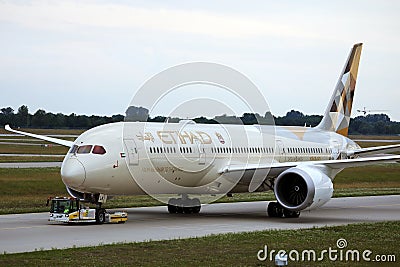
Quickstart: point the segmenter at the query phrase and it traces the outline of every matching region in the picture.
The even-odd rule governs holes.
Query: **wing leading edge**
[[[339,170],[344,168],[351,167],[365,166],[374,164],[385,163],[400,163],[400,155],[388,155],[386,156],[369,157],[352,159],[332,160],[312,161],[294,162],[290,162],[263,164],[231,165],[227,166],[219,171],[220,175],[221,174],[232,176],[242,176],[248,174],[253,174],[256,170],[258,174],[264,171],[265,179],[269,176],[276,177],[282,172],[290,168],[295,167],[300,165],[305,166],[316,166],[314,167],[323,166],[328,167],[335,170]]]
[[[40,135],[24,132],[12,129],[9,125],[5,125],[5,130],[19,134],[35,138],[54,143],[64,146],[68,147],[72,147],[73,143],[72,141],[69,141],[61,139],[51,137]]]

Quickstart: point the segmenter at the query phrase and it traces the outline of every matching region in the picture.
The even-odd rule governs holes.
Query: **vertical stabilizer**
[[[317,128],[324,130],[336,132],[344,136],[348,136],[348,131],[353,101],[358,69],[362,47],[362,43],[354,45],[347,60],[343,70],[340,76],[330,101],[323,118]]]

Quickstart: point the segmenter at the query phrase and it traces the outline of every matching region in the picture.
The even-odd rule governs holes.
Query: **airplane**
[[[357,109],[357,112],[362,113],[363,113],[364,116],[366,116],[368,112],[369,113],[383,112],[387,112],[390,110],[367,110],[366,107],[363,107],[363,109]]]
[[[92,128],[83,133],[74,141],[69,141],[15,130],[6,124],[5,130],[69,147],[69,151],[62,162],[61,171],[62,180],[71,196],[97,204],[97,213],[105,212],[102,206],[108,196],[125,195],[167,195],[167,205],[169,213],[199,213],[201,208],[200,196],[229,195],[233,193],[256,192],[273,190],[277,201],[268,203],[267,213],[270,217],[297,218],[302,210],[311,210],[321,206],[331,199],[333,192],[333,182],[336,175],[345,168],[382,163],[400,163],[400,155],[384,154],[399,151],[400,144],[394,145],[363,148],[347,137],[362,46],[361,42],[352,47],[321,122],[315,127],[249,125],[198,124],[190,120],[183,120],[178,123],[123,122],[110,123]]]

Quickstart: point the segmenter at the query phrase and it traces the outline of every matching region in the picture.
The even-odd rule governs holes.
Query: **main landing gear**
[[[270,202],[268,205],[267,212],[269,217],[288,218],[298,218],[300,215],[300,211],[292,211],[285,208],[278,203],[276,202]]]
[[[183,195],[182,198],[173,198],[169,199],[168,204],[168,209],[169,213],[177,214],[178,213],[182,214],[183,213],[188,214],[195,213],[199,213],[201,208],[201,204],[199,199],[195,198],[191,199],[186,196],[188,195]]]

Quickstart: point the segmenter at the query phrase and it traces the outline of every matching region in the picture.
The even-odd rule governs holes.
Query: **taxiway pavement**
[[[62,248],[88,246],[118,242],[128,242],[152,240],[161,240],[202,236],[221,233],[251,231],[273,229],[295,229],[349,224],[356,223],[400,220],[400,196],[372,196],[370,197],[335,198],[320,208],[312,211],[302,212],[300,218],[294,219],[271,218],[266,215],[266,202],[246,202],[203,205],[200,214],[169,214],[166,207],[156,207],[134,208],[125,209],[128,213],[128,220],[125,224],[79,225],[51,224],[47,221],[48,213],[0,215],[0,253],[6,252],[11,253],[39,250],[48,250],[54,248]]]

